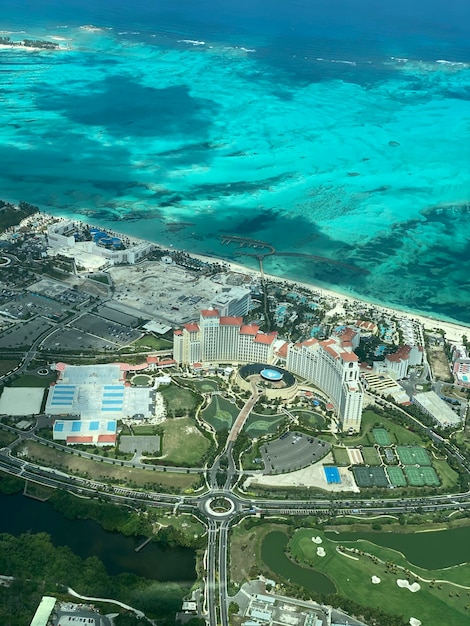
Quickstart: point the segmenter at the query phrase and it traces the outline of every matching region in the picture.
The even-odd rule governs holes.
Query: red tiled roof
[[[411,349],[409,346],[403,345],[402,345],[392,354],[387,355],[386,358],[389,362],[398,362],[402,360],[408,360]]]
[[[363,329],[368,331],[375,332],[377,329],[377,325],[373,322],[361,320],[357,320],[356,322],[356,326]]]
[[[93,443],[93,436],[67,436],[67,443]]]
[[[174,335],[181,336],[183,332],[181,329],[178,329],[174,331]]]
[[[343,343],[346,342],[350,341],[355,337],[357,333],[352,328],[348,327],[346,327],[343,331],[340,337]]]
[[[283,342],[285,343],[277,350],[277,355],[282,358],[286,358],[287,356],[288,349],[289,345],[287,342]]]
[[[98,443],[115,443],[116,441],[116,434],[102,434],[98,435]]]
[[[220,323],[221,325],[225,325],[242,326],[243,322],[243,318],[241,317],[228,316],[224,316],[220,318]]]
[[[156,356],[147,356],[147,363],[157,363],[158,361],[158,357]]]
[[[332,348],[330,343],[326,342],[322,342],[322,345],[323,349],[336,359],[338,358],[338,353]]]
[[[268,345],[272,344],[275,339],[276,335],[274,334],[268,334],[258,333],[254,339],[255,342]]]
[[[205,310],[201,310],[200,315],[205,318],[215,317],[219,317],[219,311],[215,309],[209,309]]]
[[[173,359],[164,359],[157,362],[157,367],[162,367],[176,364],[176,361]]]
[[[253,325],[249,324],[251,325],[242,325],[240,330],[240,334],[249,335],[253,335],[255,336],[259,331],[259,326],[257,325]]]
[[[342,360],[346,362],[357,362],[358,360],[358,356],[353,352],[342,352],[341,355]]]
[[[193,363],[192,366],[193,369],[201,369],[202,367],[202,363],[196,362],[197,363]]]
[[[191,333],[199,331],[199,325],[195,323],[188,323],[184,325],[184,327],[187,331]]]

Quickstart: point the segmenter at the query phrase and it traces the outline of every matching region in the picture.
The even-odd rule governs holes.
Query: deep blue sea
[[[0,30],[14,41],[35,37],[57,42],[63,49],[50,52],[0,47],[0,199],[27,200],[54,214],[73,217],[189,251],[213,254],[255,266],[256,260],[241,253],[254,250],[223,243],[221,235],[232,234],[268,242],[277,252],[264,261],[267,272],[320,285],[382,303],[470,323],[470,1],[464,0],[205,0],[0,0]],[[317,260],[308,255],[341,261],[345,267]]]

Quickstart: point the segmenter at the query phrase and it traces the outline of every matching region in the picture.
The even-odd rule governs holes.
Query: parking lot
[[[128,326],[123,325],[98,316],[93,314],[86,313],[73,322],[73,328],[79,331],[90,334],[112,343],[120,345],[126,345],[134,341],[140,337],[142,333],[132,329]]]
[[[41,315],[48,317],[57,321],[65,317],[67,311],[62,304],[53,300],[33,293],[19,297],[15,300],[11,300],[1,305],[1,310],[16,319],[23,319],[31,317],[34,315]]]
[[[42,318],[38,318],[22,323],[18,323],[13,326],[11,326],[0,334],[0,349],[28,349],[34,341],[52,325]]]
[[[123,312],[114,308],[110,305],[100,305],[96,310],[96,313],[101,317],[116,323],[131,327],[135,327],[139,325],[139,318]]]
[[[28,290],[33,293],[43,296],[69,306],[74,306],[81,304],[89,300],[89,295],[81,293],[60,282],[48,278],[44,278],[27,288]]]
[[[95,337],[84,332],[69,328],[66,328],[50,336],[43,344],[43,348],[47,350],[58,351],[72,351],[76,352],[80,350],[87,351],[91,350],[108,351],[112,351],[116,349],[116,343],[105,340],[99,337]]]
[[[289,431],[277,439],[269,442],[262,446],[260,450],[265,466],[266,474],[274,474],[292,471],[305,467],[316,462],[325,456],[331,450],[331,445],[326,442],[299,432],[291,432]]]

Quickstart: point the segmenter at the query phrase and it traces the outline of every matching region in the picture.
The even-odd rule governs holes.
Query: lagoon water
[[[112,575],[127,572],[164,582],[171,581],[192,584],[196,578],[195,563],[195,554],[193,550],[181,547],[165,547],[152,542],[136,553],[135,549],[145,538],[126,537],[119,533],[106,532],[93,520],[69,520],[50,505],[21,495],[5,495],[0,493],[0,505],[3,513],[0,519],[0,533],[7,533],[17,536],[29,532],[34,533],[47,532],[55,546],[67,545],[75,554],[84,559],[94,556],[99,558],[105,566],[108,574]]]
[[[470,4],[465,0],[397,0],[392,4],[366,0],[270,0],[181,0],[177,3],[111,0],[2,0],[1,29],[14,40],[31,37],[53,40],[67,48],[59,52],[0,48],[0,84],[2,139],[0,150],[0,199],[27,200],[56,215],[71,216],[185,250],[219,255],[249,264],[255,260],[237,254],[235,247],[222,244],[220,236],[226,232],[270,242],[277,251],[316,255],[335,259],[368,271],[358,272],[301,257],[275,255],[265,260],[265,271],[321,285],[371,300],[470,323],[470,31]]]

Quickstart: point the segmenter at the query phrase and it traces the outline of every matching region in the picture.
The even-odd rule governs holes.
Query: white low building
[[[431,417],[443,428],[454,428],[459,426],[463,419],[443,400],[433,391],[429,391],[416,394],[412,399],[412,402],[418,406],[422,411]]]

